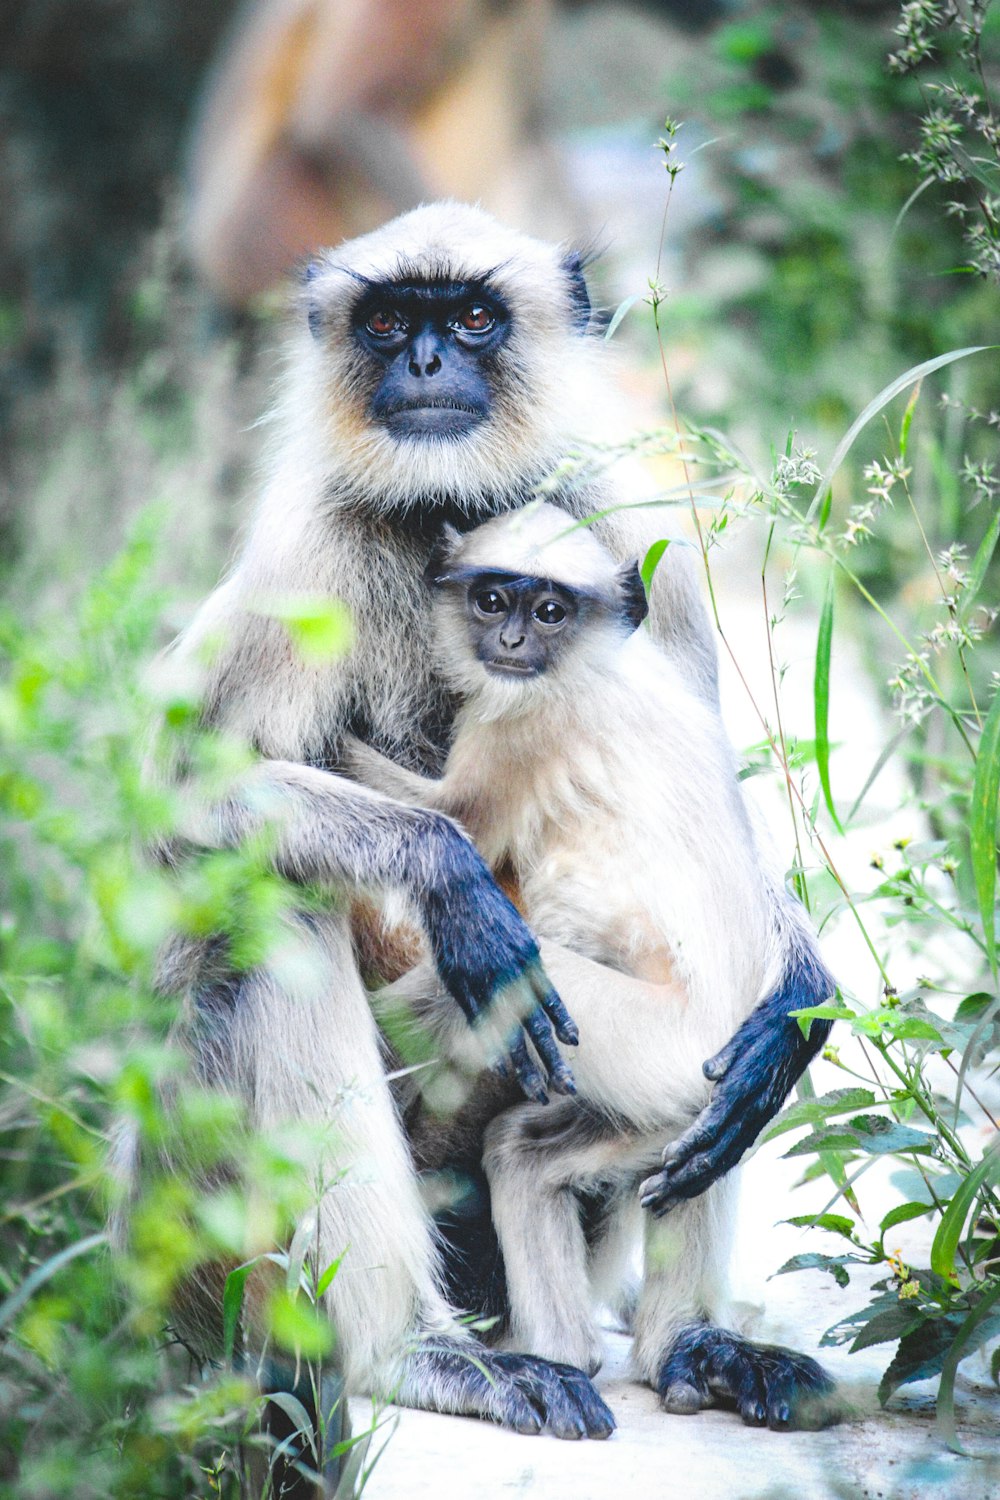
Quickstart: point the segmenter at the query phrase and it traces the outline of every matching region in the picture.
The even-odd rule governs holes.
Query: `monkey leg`
[[[735,1214],[733,1176],[660,1219],[646,1217],[645,1282],[637,1311],[633,1357],[639,1374],[656,1390],[667,1413],[688,1415],[715,1404],[733,1407],[747,1424],[781,1428],[824,1425],[832,1419],[832,1381],[815,1360],[790,1350],[751,1341],[718,1324],[727,1317],[726,1269]]]
[[[252,1123],[264,1129],[297,1121],[330,1131],[318,1188],[317,1258],[320,1274],[338,1257],[344,1258],[324,1297],[336,1331],[346,1387],[429,1409],[480,1416],[528,1433],[546,1429],[561,1437],[605,1437],[614,1429],[613,1417],[580,1371],[490,1351],[459,1325],[440,1291],[432,1233],[383,1066],[379,1037],[364,989],[354,967],[348,921],[336,912],[292,923],[286,943],[265,966],[243,979],[227,1016],[214,1012],[215,1044],[201,1050],[229,1073],[228,1081],[249,1101]],[[249,1297],[250,1346],[260,1347],[265,1322]]]
[[[588,1246],[582,1216],[583,1204],[573,1188],[614,1177],[626,1146],[617,1128],[570,1100],[547,1106],[517,1105],[493,1121],[486,1133],[483,1164],[489,1181],[493,1219],[502,1248],[510,1303],[509,1341],[512,1346],[596,1372],[602,1361],[601,1339],[593,1318]]]

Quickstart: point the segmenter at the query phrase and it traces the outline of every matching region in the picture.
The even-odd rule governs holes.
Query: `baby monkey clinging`
[[[620,1302],[634,1239],[645,1232],[645,1272],[635,1318],[635,1363],[673,1411],[692,1411],[719,1398],[735,1403],[746,1420],[785,1426],[802,1400],[828,1388],[822,1369],[804,1355],[758,1346],[726,1330],[726,1273],[733,1217],[732,1177],[660,1219],[663,1147],[683,1133],[710,1095],[703,1059],[719,1050],[761,998],[785,983],[772,884],[755,847],[731,752],[714,705],[705,702],[640,626],[647,608],[638,566],[617,564],[588,530],[554,506],[533,504],[464,535],[446,532],[428,567],[440,668],[460,700],[451,750],[440,782],[413,776],[359,744],[349,750],[348,770],[382,792],[448,813],[466,828],[541,940],[543,963],[560,992],[572,994],[581,1039],[573,1054],[574,1083],[554,1070],[550,1083],[566,1096],[545,1104],[542,1076],[535,1070],[535,1102],[518,1102],[489,1122],[481,1148],[510,1297],[506,1333],[510,1346],[595,1371],[601,1359],[594,1304]],[[473,1076],[485,1060],[484,1037],[459,1026],[432,964],[415,968],[382,996],[432,1029],[442,1053]],[[498,1056],[510,1040],[495,1035],[488,1044]]]

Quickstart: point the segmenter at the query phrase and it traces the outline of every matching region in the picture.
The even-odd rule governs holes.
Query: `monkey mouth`
[[[447,397],[433,399],[425,398],[411,400],[394,405],[385,412],[383,420],[390,432],[403,436],[434,436],[449,437],[462,435],[482,420],[485,414],[482,410]]]
[[[537,669],[529,663],[510,659],[495,658],[483,664],[488,672],[493,675],[508,675],[526,677],[532,677],[537,675]]]

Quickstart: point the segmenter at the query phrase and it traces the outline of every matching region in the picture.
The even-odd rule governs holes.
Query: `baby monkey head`
[[[648,611],[637,563],[619,565],[586,529],[578,527],[568,514],[548,504],[533,504],[487,523],[464,535],[447,526],[431,556],[425,577],[434,594],[436,636],[441,664],[448,681],[466,698],[476,696],[490,713],[526,711],[542,693],[575,692],[585,683],[592,692],[595,675],[607,670]]]

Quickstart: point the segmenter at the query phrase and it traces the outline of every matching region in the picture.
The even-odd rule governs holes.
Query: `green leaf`
[[[997,801],[1000,790],[1000,691],[994,695],[984,726],[977,753],[970,811],[970,846],[974,877],[985,942],[992,971],[997,974],[995,923]]]
[[[797,1227],[821,1228],[841,1235],[846,1238],[852,1239],[855,1229],[855,1221],[845,1216],[829,1213],[822,1213],[818,1215],[806,1215],[796,1216],[783,1221],[788,1224]]]
[[[900,459],[905,461],[907,450],[909,433],[913,416],[920,393],[920,383],[918,382],[915,386],[905,408],[901,425],[898,447]]]
[[[778,1275],[806,1269],[819,1269],[827,1272],[833,1276],[839,1286],[844,1287],[849,1286],[850,1276],[844,1265],[845,1260],[857,1264],[857,1257],[830,1256],[812,1252],[806,1252],[792,1257],[773,1274]]]
[[[292,1298],[283,1287],[272,1298],[270,1309],[271,1330],[276,1341],[284,1348],[307,1360],[320,1358],[329,1352],[333,1343],[333,1331],[329,1322],[315,1306],[301,1297]]]
[[[287,630],[302,659],[308,663],[320,663],[345,654],[350,650],[353,639],[352,617],[347,606],[339,600],[317,595],[297,594],[262,601],[260,611],[281,621]]]
[[[645,591],[649,594],[655,572],[672,539],[664,538],[653,543],[648,549],[640,569],[640,574]]]
[[[1000,999],[984,993],[965,997],[958,1007],[955,1018],[956,1023],[975,1019],[975,1025],[963,1048],[956,1083],[954,1107],[954,1122],[957,1127],[966,1074],[970,1066],[981,1061],[987,1050],[997,1044],[997,1019],[1000,1014]]]
[[[887,1212],[880,1223],[880,1232],[882,1236],[891,1228],[901,1223],[926,1215],[934,1205],[911,1201],[897,1206]]]
[[[850,1347],[851,1354],[887,1341],[900,1339],[917,1329],[924,1320],[923,1313],[911,1304],[899,1301],[898,1294],[893,1293],[894,1299],[892,1305],[877,1310],[861,1326]]]
[[[224,1286],[222,1310],[223,1314],[224,1356],[227,1364],[231,1364],[234,1356],[237,1330],[241,1313],[246,1280],[249,1273],[256,1263],[256,1259],[237,1267],[228,1273]]]
[[[791,1147],[784,1155],[789,1158],[824,1149],[845,1152],[861,1151],[869,1155],[879,1155],[913,1151],[927,1153],[933,1150],[935,1136],[875,1115],[854,1116],[850,1121],[819,1130]]]
[[[617,308],[609,323],[604,335],[605,340],[611,339],[628,313],[642,298],[640,294],[633,294],[622,301]]]
[[[817,1005],[788,1011],[789,1016],[798,1020],[801,1029],[808,1038],[812,1019],[825,1019],[854,1021],[858,1018],[855,1012],[841,1002],[829,1001]]]
[[[878,1399],[883,1406],[899,1385],[931,1377],[939,1373],[961,1322],[960,1316],[949,1315],[937,1319],[923,1321],[919,1327],[902,1337],[895,1355],[883,1376],[878,1389]]]
[[[965,1225],[973,1205],[982,1189],[1000,1179],[1000,1138],[991,1142],[977,1166],[963,1179],[943,1214],[932,1244],[930,1261],[932,1270],[946,1280],[956,1283],[955,1259]]]
[[[314,1460],[318,1462],[315,1431],[313,1422],[302,1402],[289,1391],[268,1392],[267,1399],[279,1407],[289,1417],[295,1429],[308,1444],[313,1454]]]
[[[852,1113],[861,1108],[870,1107],[876,1103],[875,1094],[870,1090],[862,1088],[850,1088],[832,1091],[818,1098],[799,1101],[787,1107],[776,1119],[761,1137],[761,1141],[768,1141],[788,1131],[807,1125],[822,1123],[838,1115]]]
[[[818,485],[806,519],[812,521],[822,506],[829,515],[828,496],[835,476],[859,434],[869,422],[900,393],[935,371],[970,355],[991,350],[998,346],[968,346],[936,357],[911,368],[885,386],[861,412],[837,446],[829,465]]]
[[[339,1270],[347,1249],[330,1263],[320,1277],[316,1290],[317,1300],[322,1297],[333,1281]]]
[[[302,1282],[302,1275],[306,1257],[316,1241],[318,1226],[318,1215],[316,1209],[310,1209],[303,1216],[296,1228],[288,1252],[288,1264],[286,1270],[286,1286],[290,1295],[296,1295]]]
[[[962,1359],[1000,1332],[1000,1313],[993,1311],[1000,1296],[1000,1280],[996,1280],[976,1304],[959,1330],[943,1362],[937,1400],[936,1427],[939,1434],[953,1451],[964,1455],[965,1451],[957,1438],[954,1405],[954,1387],[958,1366]]]
[[[843,832],[833,801],[829,771],[830,746],[829,741],[829,695],[834,603],[834,578],[831,570],[828,580],[818,628],[814,678],[815,751],[818,772],[826,806],[838,832]]]

